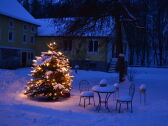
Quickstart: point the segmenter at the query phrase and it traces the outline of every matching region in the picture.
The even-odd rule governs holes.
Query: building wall
[[[0,59],[1,57],[0,63],[0,67],[7,67],[10,66],[11,68],[14,61],[18,63],[15,65],[13,65],[14,67],[23,66],[28,66],[32,64],[31,59],[35,49],[35,37],[37,33],[37,26],[35,25],[24,22],[2,15],[0,15]],[[13,36],[13,40],[11,42],[9,39],[9,32],[12,32]],[[23,64],[22,59],[22,58],[26,58],[26,64]],[[26,37],[25,42],[24,40],[24,34]],[[10,25],[10,22],[12,22],[13,26]],[[24,26],[26,26],[27,30],[24,29]],[[6,52],[11,52],[8,54],[6,54]],[[4,57],[5,57],[5,59],[1,59]],[[25,55],[24,51],[27,54]],[[7,65],[7,64],[11,64],[11,65]],[[16,53],[11,53],[14,52]],[[16,54],[17,51],[17,56]],[[24,56],[21,55],[23,55],[24,53]],[[31,54],[31,58],[30,56]]]
[[[58,43],[58,47],[60,51],[64,52],[65,55],[70,59],[71,63],[72,67],[73,66],[76,64],[80,65],[80,67],[86,69],[87,66],[88,70],[90,68],[97,70],[106,70],[107,62],[107,45],[108,43],[107,38],[103,37],[50,37],[43,37],[38,36],[36,39],[36,54],[38,57],[41,53],[42,52],[48,51],[47,44],[51,42],[56,42]],[[99,41],[98,42],[98,52],[96,53],[92,53],[88,52],[88,46],[89,40]],[[64,51],[63,48],[63,41],[66,40],[72,40],[72,50],[70,51]]]

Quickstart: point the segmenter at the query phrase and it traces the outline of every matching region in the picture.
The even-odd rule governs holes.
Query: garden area
[[[98,97],[95,92],[95,97],[96,107],[92,104],[85,107],[79,105],[80,92],[79,91],[79,82],[82,80],[87,80],[93,86],[99,84],[102,79],[106,79],[110,85],[118,82],[118,73],[108,73],[104,72],[94,71],[79,70],[78,73],[72,72],[72,74],[74,77],[72,85],[71,95],[69,98],[54,100],[56,101],[44,101],[34,100],[27,98],[24,94],[24,87],[26,86],[26,82],[30,79],[27,75],[30,74],[31,68],[25,68],[14,70],[0,69],[0,76],[1,84],[0,93],[1,97],[0,98],[0,125],[4,126],[11,125],[15,125],[19,126],[26,125],[46,125],[69,126],[80,125],[84,126],[88,125],[103,126],[101,125],[112,126],[149,126],[156,125],[163,126],[168,125],[167,119],[168,115],[168,109],[167,107],[168,103],[167,98],[168,94],[167,89],[168,89],[167,80],[168,70],[165,68],[142,68],[136,67],[132,68],[128,69],[135,71],[134,81],[135,85],[135,94],[133,100],[133,113],[126,109],[126,105],[122,105],[120,114],[115,109],[116,101],[113,95],[110,96],[109,101],[109,107],[110,111],[107,111],[103,104],[99,112],[95,109],[98,104]],[[140,98],[139,87],[141,84],[145,84],[147,89],[146,94],[146,103],[140,103]],[[120,85],[120,95],[124,95],[128,93],[129,84],[126,82]]]

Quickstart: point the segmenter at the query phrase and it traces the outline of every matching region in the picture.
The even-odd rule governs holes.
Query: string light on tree
[[[71,68],[70,68],[68,59],[66,58],[62,52],[57,51],[56,41],[52,43],[48,44],[49,49],[48,52],[42,52],[41,55],[42,56],[36,57],[36,60],[33,60],[33,71],[30,72],[32,72],[29,76],[33,78],[30,80],[25,88],[26,89],[25,94],[30,97],[41,96],[47,96],[53,99],[55,99],[61,97],[65,97],[65,94],[70,94],[72,80],[73,78],[74,77],[70,75],[71,71]]]

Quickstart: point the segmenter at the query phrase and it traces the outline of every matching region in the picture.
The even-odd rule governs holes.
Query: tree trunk
[[[119,82],[120,82],[124,81],[125,73],[125,61],[124,56],[120,56],[120,54],[123,54],[123,47],[122,38],[122,34],[121,25],[120,16],[116,16],[115,21],[116,19],[116,29],[115,27],[116,31],[116,42],[115,40],[116,45],[116,49],[117,53],[116,52],[117,56],[115,57],[118,57],[118,66],[119,78]]]

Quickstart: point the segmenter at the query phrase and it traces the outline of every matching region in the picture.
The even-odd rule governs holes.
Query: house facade
[[[115,67],[117,61],[116,54],[116,49],[114,44],[115,38],[115,23],[113,17],[108,17],[104,18],[103,22],[98,20],[93,28],[82,32],[77,30],[75,34],[67,33],[67,29],[69,24],[76,20],[76,18],[68,18],[58,19],[60,18],[52,19],[35,19],[15,0],[1,0],[0,9],[0,68],[8,68],[27,67],[32,65],[32,59],[34,59],[34,56],[39,56],[43,52],[48,51],[47,44],[51,42],[56,42],[58,45],[58,49],[64,53],[69,59],[72,67],[79,64],[80,69],[88,69],[106,71],[110,71],[111,67]],[[124,47],[126,58],[127,56],[127,49],[128,45],[126,41],[124,41]],[[87,25],[92,25],[92,21],[91,23]]]
[[[38,35],[36,38],[36,55],[38,56],[43,52],[48,51],[47,44],[51,42],[56,42],[58,45],[58,49],[62,51],[69,59],[72,67],[73,67],[78,64],[81,69],[88,69],[105,71],[109,71],[110,67],[115,67],[117,61],[116,58],[116,52],[114,44],[115,38],[114,24],[113,19],[108,17],[108,22],[104,22],[105,26],[102,27],[105,29],[99,29],[99,26],[95,26],[92,31],[85,31],[84,33],[80,34],[66,34],[67,26],[66,26],[69,22],[70,21],[75,20],[74,18],[54,19],[38,19],[39,22],[41,22],[41,26],[38,29]],[[124,51],[127,57],[127,44],[125,40],[124,45]],[[111,64],[113,61],[114,65],[112,66]]]
[[[32,59],[34,58],[35,50],[35,38],[37,34],[37,28],[38,24],[34,18],[15,0],[1,0],[0,9],[0,67],[3,68],[12,68],[30,66],[32,63]]]
[[[56,42],[58,46],[58,49],[62,51],[67,56],[70,61],[72,67],[76,66],[74,65],[79,65],[81,69],[85,69],[100,70],[105,71],[107,67],[107,59],[108,61],[107,52],[105,49],[106,49],[108,45],[108,38],[104,37],[76,37],[58,36],[60,37],[52,36],[38,36],[36,39],[36,53],[38,56],[43,52],[48,50],[47,45],[48,43],[52,42]]]

